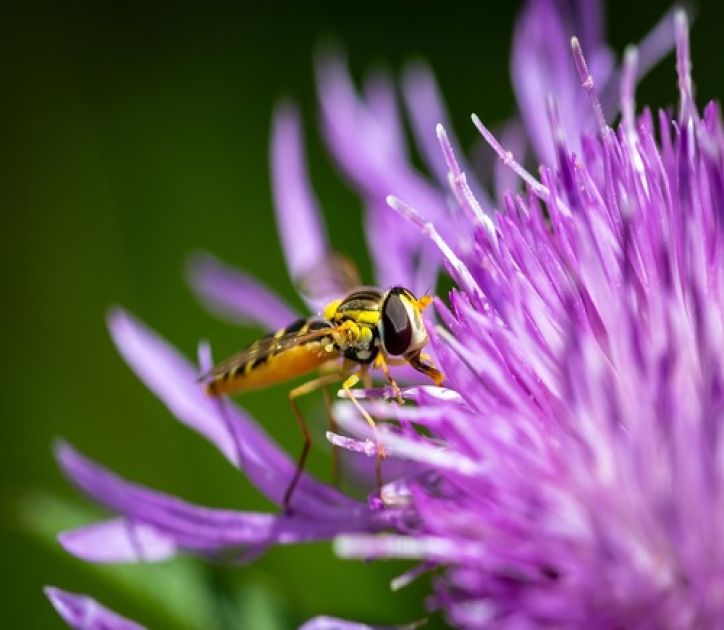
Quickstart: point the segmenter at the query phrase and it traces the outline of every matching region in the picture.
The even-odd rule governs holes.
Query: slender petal
[[[172,550],[171,543],[187,549],[217,551],[233,547],[292,543],[330,538],[342,528],[346,531],[355,517],[352,513],[345,519],[327,520],[324,514],[305,515],[299,512],[290,515],[240,512],[201,507],[124,480],[83,456],[66,444],[60,444],[57,450],[57,457],[65,473],[79,488],[102,504],[123,515],[128,522],[141,522],[149,527],[130,530],[125,538],[119,532],[120,521],[113,521],[110,526],[106,523],[64,534],[62,539],[67,549],[98,561],[107,561],[111,558],[98,557],[99,528],[108,528],[120,545],[119,554],[129,553],[128,546],[135,546],[139,556],[147,550],[141,548],[150,542],[151,553],[161,544]],[[369,525],[369,516],[358,515],[360,529],[365,530]],[[142,539],[136,541],[133,535],[142,534]]]
[[[501,142],[504,146],[508,147],[512,154],[517,156],[524,163],[527,144],[524,130],[521,121],[517,119],[512,119],[506,123],[501,132]],[[518,189],[520,185],[520,179],[503,162],[497,161],[494,166],[495,188],[498,207],[504,207],[505,202],[504,199],[506,193],[514,194]]]
[[[323,132],[328,145],[340,166],[358,190],[368,206],[378,211],[384,208],[384,200],[391,191],[396,191],[412,204],[422,209],[431,218],[441,218],[442,230],[446,233],[455,231],[456,225],[449,221],[446,209],[445,196],[405,159],[405,150],[390,141],[402,138],[400,134],[387,135],[390,115],[381,119],[375,106],[366,99],[359,96],[342,59],[338,56],[328,56],[319,60],[317,67],[319,101],[321,106]],[[379,246],[370,242],[373,253],[381,259],[392,251],[398,252],[410,261],[417,260],[426,245],[417,232],[394,215],[383,219],[391,226],[397,244],[393,250],[388,245],[388,238]]]
[[[228,266],[209,254],[199,253],[192,258],[188,266],[188,275],[189,283],[204,305],[212,312],[235,323],[251,324],[269,331],[282,328],[300,317],[299,313],[263,284],[244,273]]]
[[[553,142],[546,119],[546,103],[551,96],[555,99],[559,110],[564,113],[565,134],[576,146],[582,132],[591,128],[588,118],[579,106],[581,95],[568,48],[568,41],[574,34],[565,23],[561,12],[555,9],[555,0],[534,0],[529,2],[517,22],[514,37],[511,70],[512,79],[521,114],[536,153],[544,163],[555,164],[556,159]]]
[[[49,586],[44,588],[44,592],[57,612],[70,627],[79,630],[143,630],[144,627],[115,613],[88,596],[64,591],[58,588]]]
[[[418,62],[407,66],[403,78],[403,94],[415,135],[415,139],[430,170],[436,176],[441,187],[448,186],[448,168],[444,156],[435,140],[434,131],[439,124],[447,129],[451,145],[461,164],[461,169],[468,174],[468,183],[476,198],[484,208],[492,208],[492,202],[478,181],[474,172],[465,162],[459,143],[452,133],[452,126],[432,69],[426,63]]]
[[[288,268],[292,279],[297,280],[322,263],[328,256],[329,247],[318,203],[311,188],[305,165],[301,126],[297,109],[290,104],[286,103],[279,106],[274,113],[271,143],[271,163],[272,185],[278,227]]]
[[[86,561],[98,563],[149,562],[166,560],[175,556],[178,547],[172,536],[165,534],[153,526],[123,518],[113,519],[59,534],[59,542],[70,553]]]
[[[362,623],[345,620],[339,618],[326,616],[319,616],[309,620],[300,626],[299,630],[386,630],[393,630],[393,626],[388,626],[370,625]]]
[[[408,244],[405,238],[401,238],[400,234],[397,228],[397,219],[394,215],[385,205],[381,206],[376,203],[368,207],[365,216],[366,233],[369,249],[385,253],[385,255],[375,256],[373,261],[374,273],[378,286],[385,287],[400,285],[408,287],[414,290],[419,288],[415,286],[415,274]]]

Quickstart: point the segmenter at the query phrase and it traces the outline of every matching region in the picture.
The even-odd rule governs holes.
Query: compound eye
[[[383,336],[383,344],[386,352],[392,355],[401,355],[405,353],[409,347],[412,340],[412,336],[413,330],[408,311],[399,293],[392,290],[388,295],[383,305],[382,312]]]

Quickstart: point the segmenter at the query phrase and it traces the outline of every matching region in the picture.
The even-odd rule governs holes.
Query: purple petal
[[[189,283],[204,305],[212,312],[235,323],[254,324],[266,330],[280,329],[301,316],[295,310],[263,284],[244,273],[228,266],[209,254],[199,252],[191,259],[188,268]]]
[[[108,316],[108,326],[117,349],[134,372],[166,405],[181,421],[206,437],[236,466],[240,464],[233,439],[225,425],[218,417],[219,413],[212,398],[205,395],[199,382],[199,370],[188,362],[162,338],[156,335],[139,321],[121,309],[115,309]]]
[[[680,10],[681,6],[674,4],[661,18],[647,34],[642,38],[637,47],[639,51],[639,62],[637,70],[637,74],[638,78],[642,78],[668,54],[671,52],[675,45],[675,35],[674,22],[676,13]]]
[[[451,242],[467,237],[467,229],[459,218],[451,217],[448,211],[447,195],[421,175],[405,157],[404,148],[398,146],[400,133],[387,133],[395,123],[389,95],[382,99],[373,92],[364,99],[359,96],[343,60],[338,57],[326,57],[317,64],[318,88],[325,139],[340,166],[355,185],[366,201],[368,239],[380,285],[391,285],[405,282],[416,291],[425,291],[435,284],[440,257],[433,247],[410,225],[384,207],[386,196],[393,191],[421,210],[428,219],[436,222],[437,229]],[[378,81],[383,87],[377,89],[387,94],[387,83]],[[384,100],[387,105],[380,108],[377,100]]]
[[[307,517],[299,510],[290,515],[232,511],[198,506],[169,495],[128,482],[80,454],[69,446],[61,443],[56,450],[57,458],[65,473],[80,489],[102,504],[126,517],[127,522],[139,521],[151,527],[139,529],[131,528],[124,538],[120,528],[124,521],[113,521],[63,534],[61,541],[68,550],[89,559],[108,561],[99,549],[103,542],[103,534],[110,534],[108,545],[118,545],[118,554],[128,553],[128,547],[137,547],[136,556],[142,557],[145,550],[140,547],[150,542],[151,551],[158,550],[159,543],[171,551],[174,544],[187,549],[212,551],[232,547],[277,544],[285,544],[327,539],[343,530],[369,530],[369,521],[365,512],[349,513],[345,519],[328,520],[328,516],[320,512]],[[143,540],[135,540],[133,535],[139,532],[143,535]],[[109,558],[117,552],[109,552]]]
[[[668,10],[655,25],[640,41],[636,47],[638,51],[638,60],[636,71],[635,80],[638,81],[648,74],[661,60],[673,50],[675,44],[674,23],[675,15],[678,8],[674,7]],[[604,104],[605,111],[610,114],[616,112],[616,105],[620,98],[621,77],[626,70],[621,67],[611,78],[601,91],[601,98]],[[593,75],[599,78],[599,68],[593,68]],[[588,40],[581,39],[584,43]]]
[[[526,142],[525,133],[521,123],[516,117],[505,123],[500,132],[501,144],[507,148],[513,155],[517,156],[518,160],[524,163],[525,161]],[[504,194],[509,193],[514,194],[520,187],[520,178],[508,166],[498,159],[494,166],[494,176],[496,197],[499,208],[504,207]]]
[[[311,619],[298,628],[301,630],[383,630],[391,628],[390,626],[374,626],[362,623],[349,621],[334,617],[324,616],[319,616]]]
[[[571,26],[576,32],[572,33],[578,36],[588,47],[597,48],[605,45],[605,7],[603,2],[599,0],[558,0],[559,12],[569,19]]]
[[[563,123],[567,138],[574,148],[578,146],[581,132],[589,127],[587,110],[581,108],[581,92],[571,60],[569,45],[570,37],[575,34],[575,26],[565,23],[555,0],[534,0],[528,4],[519,17],[515,28],[511,68],[512,80],[522,118],[534,147],[540,159],[551,166],[557,162],[547,117],[547,103],[550,97],[554,98]],[[597,49],[598,43],[583,42],[587,48]]]
[[[336,433],[329,431],[325,434],[329,442],[338,447],[354,452],[363,454],[369,457],[375,457],[377,453],[377,447],[374,441],[368,438],[363,441],[336,434]]]
[[[453,133],[449,117],[433,72],[428,65],[419,62],[407,67],[403,77],[403,93],[407,110],[413,129],[416,142],[429,168],[444,189],[448,186],[448,167],[435,136],[436,126],[440,124],[447,130],[448,138],[462,170],[467,173],[469,185],[475,197],[484,208],[492,208],[492,201],[476,179],[472,170],[466,162],[463,151]]]
[[[320,59],[317,69],[319,99],[321,104],[323,131],[328,145],[342,169],[353,182],[369,204],[382,205],[387,195],[394,191],[409,200],[415,206],[423,209],[430,218],[447,217],[445,198],[440,191],[418,172],[404,158],[404,150],[391,144],[386,131],[389,121],[377,119],[375,108],[360,98],[343,60],[336,55]],[[397,224],[398,236],[405,239],[410,246],[420,246],[422,238],[398,219]]]
[[[399,220],[385,205],[376,204],[368,204],[365,215],[365,232],[370,251],[384,251],[388,253],[383,256],[373,256],[374,274],[378,286],[385,287],[400,285],[413,288],[415,274],[405,239],[397,228]]]
[[[407,160],[404,127],[401,118],[397,101],[394,81],[387,73],[377,72],[366,80],[364,86],[364,101],[370,113],[382,130],[381,137],[385,143],[388,152],[398,160]]]
[[[420,62],[410,65],[405,71],[403,77],[403,94],[407,111],[414,131],[416,143],[430,170],[435,176],[441,186],[446,187],[448,168],[435,136],[435,129],[438,124],[442,124],[446,129],[451,129],[448,116],[434,75],[431,68],[426,64]],[[463,155],[453,136],[452,142],[457,154]]]
[[[144,626],[138,624],[117,614],[86,595],[68,592],[55,587],[44,587],[44,592],[57,612],[70,627],[79,630],[143,630]]]
[[[296,467],[289,458],[250,417],[227,400],[214,399],[206,395],[198,380],[199,372],[172,347],[124,311],[117,309],[109,315],[109,328],[118,350],[132,369],[181,422],[203,435],[216,446],[232,464],[242,469],[260,491],[277,504],[281,504],[284,493]],[[340,516],[362,506],[334,489],[320,483],[305,474],[300,479],[293,498],[299,509],[322,513],[334,512]]]
[[[272,184],[277,222],[287,264],[292,279],[298,279],[319,265],[327,258],[329,247],[318,203],[310,186],[308,175],[306,170],[300,119],[296,108],[290,104],[282,104],[276,109],[273,120],[271,143],[271,162]]]
[[[323,130],[329,147],[340,165],[359,188],[369,199],[376,200],[385,194],[385,168],[391,166],[390,162],[396,163],[400,152],[396,150],[389,152],[389,141],[382,126],[359,98],[343,60],[337,55],[321,58],[317,66],[317,80],[319,99],[322,112]]]
[[[477,283],[464,263],[451,248],[442,235],[438,232],[437,228],[433,223],[427,222],[408,204],[393,196],[388,196],[387,201],[388,205],[413,224],[419,227],[423,233],[428,235],[438,248],[446,263],[448,271],[459,286],[464,287],[472,295],[476,295],[481,302],[484,298]]]
[[[426,464],[439,470],[450,471],[466,476],[477,476],[486,470],[485,462],[476,462],[467,457],[428,440],[412,439],[378,427],[379,438],[386,451],[387,456]],[[374,442],[375,435],[367,423],[363,420],[358,411],[353,405],[338,401],[334,406],[335,417],[339,426],[356,435],[364,438],[365,442],[357,442],[351,440],[342,444],[368,456],[376,456],[376,449],[370,449],[366,446],[370,440]]]
[[[152,562],[170,559],[176,555],[177,546],[172,537],[149,525],[122,518],[117,518],[59,534],[59,542],[66,551],[86,561],[97,563]]]
[[[344,558],[376,558],[380,557],[404,559],[424,559],[444,562],[452,557],[477,560],[483,551],[485,545],[474,543],[462,545],[457,541],[442,537],[426,536],[414,537],[410,536],[388,535],[353,534],[338,536],[334,542],[334,550],[337,555]]]

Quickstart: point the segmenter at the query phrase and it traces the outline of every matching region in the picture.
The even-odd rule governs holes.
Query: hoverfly
[[[349,390],[361,381],[369,383],[369,368],[380,369],[391,387],[398,401],[402,403],[400,390],[389,370],[390,365],[408,365],[427,376],[439,386],[443,380],[443,374],[427,362],[422,350],[429,339],[421,315],[432,299],[428,295],[418,299],[410,290],[399,286],[386,290],[359,285],[350,263],[338,256],[326,263],[325,276],[336,284],[354,284],[357,288],[349,289],[343,297],[330,301],[320,315],[301,319],[260,339],[241,351],[218,364],[204,378],[207,393],[214,397],[259,389],[286,381],[319,370],[319,376],[289,391],[289,400],[304,441],[295,472],[284,495],[284,507],[288,510],[293,493],[302,473],[311,443],[310,433],[296,401],[300,397],[320,389],[324,390],[330,425],[334,429],[327,386],[342,382],[341,387],[369,424],[377,438],[376,474],[378,489],[381,485],[381,461],[384,456],[374,421]],[[323,283],[319,276],[314,282],[318,285]]]

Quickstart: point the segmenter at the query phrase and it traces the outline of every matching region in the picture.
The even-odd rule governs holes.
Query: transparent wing
[[[248,363],[263,359],[269,356],[306,343],[315,340],[330,336],[338,327],[329,325],[304,333],[292,332],[276,337],[270,335],[253,343],[248,347],[231,356],[217,364],[208,372],[200,377],[199,381],[213,380],[231,372],[235,372]]]
[[[327,302],[342,297],[362,284],[355,263],[350,259],[333,251],[329,256],[306,272],[295,280],[299,292],[308,299],[317,302]]]

